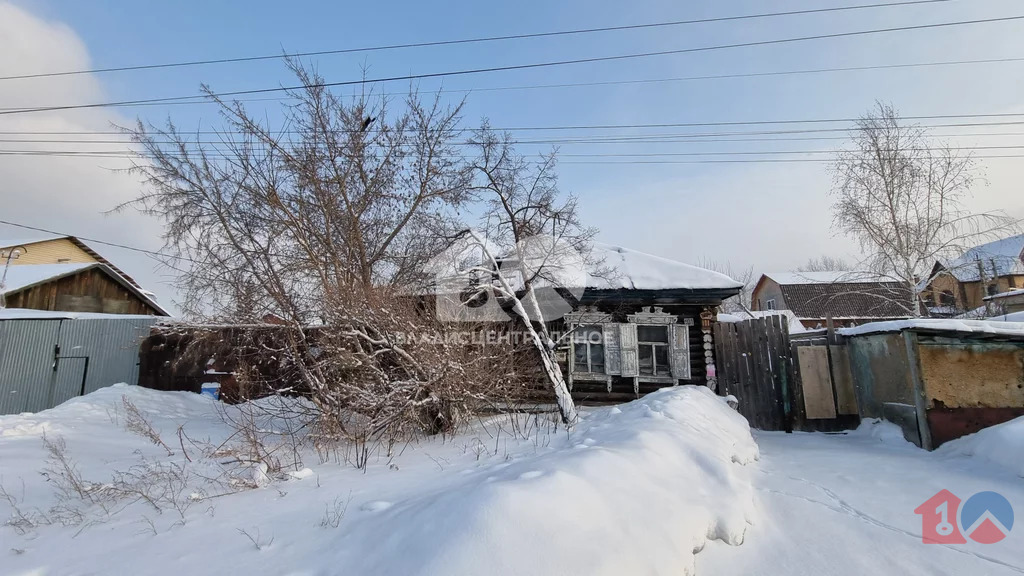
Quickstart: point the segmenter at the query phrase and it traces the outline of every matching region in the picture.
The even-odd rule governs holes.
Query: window
[[[947,306],[951,307],[956,305],[956,300],[954,295],[952,291],[946,290],[940,293],[940,304],[943,306]]]
[[[574,372],[605,373],[604,340],[601,326],[595,325],[586,325],[577,327],[573,336]]]
[[[639,374],[644,375],[665,376],[670,375],[668,326],[644,326],[637,326]]]
[[[776,303],[775,299],[768,299],[766,302],[766,309],[769,310],[776,310]]]
[[[993,296],[997,294],[998,293],[998,289],[997,285],[993,284],[991,284],[987,286],[987,295],[989,296]]]

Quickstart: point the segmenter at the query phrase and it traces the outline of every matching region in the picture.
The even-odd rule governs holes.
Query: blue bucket
[[[202,383],[200,393],[202,395],[208,396],[216,400],[219,400],[220,383],[214,382],[210,382],[206,383]]]

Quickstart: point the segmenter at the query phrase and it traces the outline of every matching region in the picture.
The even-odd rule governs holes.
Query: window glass
[[[643,375],[654,375],[654,363],[653,347],[648,345],[649,346],[640,346],[638,351],[639,367],[639,373]]]
[[[666,375],[670,373],[668,346],[655,346],[655,353],[656,375]]]
[[[638,340],[642,342],[668,343],[668,331],[666,326],[637,326]]]
[[[577,371],[587,371],[587,346],[584,344],[576,344],[574,347],[574,369]]]
[[[603,373],[605,369],[604,364],[604,352],[602,327],[598,325],[585,325],[577,327],[574,331],[572,339],[573,343],[574,367],[575,372]]]
[[[944,306],[954,306],[956,301],[953,293],[949,290],[941,292],[940,297],[940,303]]]
[[[590,344],[590,372],[601,373],[605,371],[604,358],[604,352],[603,345],[597,344]]]

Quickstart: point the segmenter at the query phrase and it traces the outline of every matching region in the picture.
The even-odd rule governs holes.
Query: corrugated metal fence
[[[139,345],[159,317],[132,317],[86,318],[0,319],[0,414],[35,412],[53,407],[71,398],[120,382],[136,384],[138,375]]]

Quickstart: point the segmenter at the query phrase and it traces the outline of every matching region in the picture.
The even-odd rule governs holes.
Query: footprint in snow
[[[369,512],[373,512],[382,511],[390,508],[393,504],[392,502],[384,501],[373,501],[365,503],[361,506],[361,510]]]
[[[543,475],[543,471],[530,471],[524,473],[519,476],[520,479],[530,479],[537,478]]]

